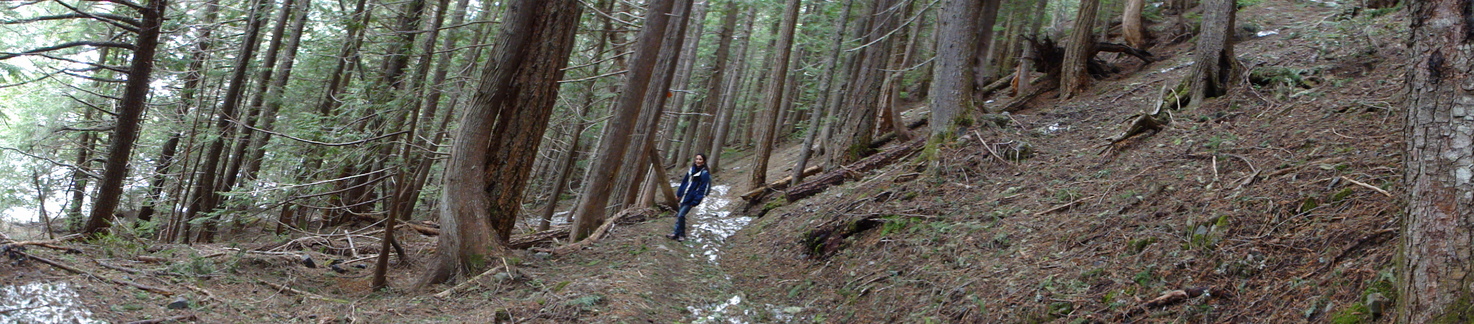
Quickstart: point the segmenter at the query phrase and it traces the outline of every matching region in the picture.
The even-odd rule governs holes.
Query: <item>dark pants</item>
[[[679,209],[673,231],[673,236],[680,238],[684,238],[686,235],[686,216],[690,209],[695,206],[682,204]]]

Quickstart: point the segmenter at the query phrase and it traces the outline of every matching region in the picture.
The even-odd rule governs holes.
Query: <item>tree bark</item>
[[[728,65],[731,49],[732,38],[737,26],[737,18],[742,14],[738,9],[736,1],[728,1],[724,11],[721,28],[718,32],[718,45],[710,68],[712,72],[707,80],[705,95],[697,102],[696,107],[701,107],[703,114],[711,117],[693,116],[688,123],[685,138],[675,159],[674,165],[698,153],[706,154],[710,160],[713,153],[704,151],[710,147],[711,136],[720,113],[725,94]]]
[[[464,115],[446,169],[440,214],[442,232],[436,258],[422,283],[431,284],[444,282],[459,274],[475,273],[486,266],[493,256],[505,253],[505,245],[516,219],[527,177],[557,94],[556,81],[561,79],[572,48],[573,38],[582,8],[575,0],[519,0],[509,4],[492,64],[484,70],[470,109]]]
[[[1402,262],[1398,263],[1400,270],[1396,323],[1467,323],[1474,319],[1474,289],[1467,274],[1474,272],[1474,229],[1474,204],[1469,197],[1474,194],[1474,171],[1474,146],[1469,139],[1474,136],[1474,121],[1469,113],[1474,110],[1474,98],[1468,91],[1468,77],[1474,70],[1474,57],[1466,48],[1474,38],[1467,1],[1437,0],[1432,1],[1409,1],[1407,10],[1411,21],[1410,63],[1406,81],[1405,171],[1403,179],[1407,194],[1406,216],[1401,237]]]
[[[1145,2],[1144,0],[1124,0],[1126,1],[1122,18],[1122,31],[1124,40],[1129,46],[1137,48],[1146,48],[1146,36],[1141,15]]]
[[[1062,65],[1062,71],[1060,89],[1062,99],[1072,98],[1084,92],[1088,86],[1091,78],[1086,69],[1087,62],[1091,59],[1090,55],[1094,52],[1093,47],[1096,41],[1093,36],[1093,29],[1099,5],[1099,0],[1081,0],[1079,8]]]
[[[891,52],[892,39],[884,35],[897,27],[900,16],[894,8],[895,0],[876,0],[872,9],[872,16],[861,53],[861,57],[855,77],[851,78],[852,90],[845,100],[843,107],[849,107],[851,111],[843,113],[838,135],[830,142],[829,166],[836,167],[858,160],[871,153],[870,143],[874,137],[881,81],[884,75],[880,70],[884,68]]]
[[[216,123],[215,129],[220,132],[220,136],[212,139],[204,156],[205,162],[199,169],[200,177],[195,184],[195,197],[186,215],[186,219],[194,220],[203,212],[213,211],[223,197],[217,183],[221,177],[218,171],[223,154],[226,139],[232,138],[236,128],[231,122],[238,119],[237,111],[245,88],[246,78],[250,63],[259,44],[259,31],[264,21],[265,13],[270,7],[269,1],[258,0],[248,15],[248,24],[239,54],[236,61]],[[212,242],[216,227],[216,220],[210,219],[204,222],[197,242]]]
[[[944,136],[955,131],[956,121],[962,112],[971,110],[975,105],[973,93],[976,89],[973,81],[980,73],[976,75],[968,73],[978,63],[975,59],[980,51],[975,49],[976,44],[984,43],[976,40],[978,34],[976,25],[980,11],[976,1],[962,0],[947,0],[938,12],[937,49],[931,94],[931,116],[930,131],[933,136]],[[991,4],[997,0],[989,0]]]
[[[616,183],[625,191],[617,192],[614,207],[618,210],[633,207],[648,175],[645,165],[649,163],[646,147],[655,145],[656,132],[663,114],[665,101],[670,95],[670,87],[684,40],[686,23],[689,19],[689,10],[693,1],[687,0],[677,0],[672,11],[672,19],[667,25],[663,43],[660,48],[660,54],[655,65],[656,70],[644,95],[641,114],[629,142],[635,146],[628,147],[624,155],[624,163],[620,170],[630,170],[621,174]]]
[[[146,109],[152,70],[154,66],[154,56],[159,42],[167,0],[150,0],[144,7],[138,10],[142,18],[136,40],[134,54],[130,63],[128,79],[124,87],[124,94],[118,106],[116,125],[108,147],[108,157],[104,165],[103,177],[99,184],[99,192],[88,219],[87,223],[82,232],[89,236],[100,235],[109,225],[108,221],[118,206],[123,190],[122,186],[128,172],[128,161],[140,128],[141,116]]]
[[[974,61],[967,65],[976,75],[968,79],[973,83],[969,86],[974,89],[967,93],[975,96],[981,88],[991,82],[996,69],[991,66],[995,63],[990,61],[993,57],[989,54],[993,48],[992,44],[996,42],[994,28],[1001,5],[1002,0],[982,0],[982,7],[978,6],[978,1],[969,1],[965,4],[954,4],[950,2],[963,0],[948,0],[943,8],[959,8],[963,6],[968,6],[969,16],[965,19],[973,19],[965,24],[969,29],[962,32],[970,34],[969,38],[976,42],[968,47],[974,49],[975,53],[966,55]],[[958,14],[939,9],[938,14],[939,28],[942,20],[951,20],[953,24],[958,24],[957,18],[947,16]],[[942,50],[942,38],[944,33],[955,34],[960,32],[944,32],[939,29],[937,33],[938,41],[938,55]],[[985,99],[980,97],[974,97],[972,101],[980,101]],[[933,123],[933,130],[939,124]],[[963,66],[953,64],[958,67]]]
[[[697,144],[703,146],[694,153],[707,152],[708,156],[708,166],[712,173],[719,173],[723,151],[733,124],[732,120],[735,116],[737,95],[740,83],[746,73],[746,66],[750,42],[756,15],[756,7],[749,7],[744,24],[745,30],[735,52],[739,54],[737,59],[730,62],[737,63],[727,66],[730,70],[723,93],[718,100],[721,106],[714,125],[709,128],[711,137],[703,136],[699,139]]]
[[[1207,98],[1216,97],[1226,94],[1235,77],[1239,65],[1234,54],[1231,36],[1234,25],[1236,6],[1233,0],[1206,0],[1202,5],[1203,13],[1202,26],[1194,52],[1195,60],[1192,73],[1189,74],[1191,85],[1191,96],[1189,107],[1197,107]]]
[[[614,179],[619,175],[624,153],[629,145],[628,138],[640,113],[646,92],[649,88],[659,54],[670,19],[670,14],[675,0],[654,0],[648,3],[644,26],[641,30],[635,48],[635,52],[625,79],[625,86],[616,100],[612,117],[609,121],[590,170],[590,176],[576,209],[570,235],[575,241],[585,238],[604,222],[610,191],[616,188]]]
[[[671,89],[672,95],[671,111],[685,114],[666,116],[668,120],[664,131],[661,136],[659,152],[663,152],[667,155],[660,162],[664,164],[677,164],[680,159],[677,154],[681,150],[675,146],[677,140],[688,136],[677,136],[676,131],[685,119],[684,133],[694,133],[695,125],[699,124],[701,115],[693,113],[702,106],[686,104],[692,84],[694,64],[697,59],[697,51],[705,29],[704,21],[709,11],[709,3],[694,4],[692,19],[688,24],[694,23],[694,28],[687,27],[688,31],[684,38],[685,40],[673,83],[678,89]]]
[[[774,145],[774,141],[778,127],[778,119],[784,98],[790,57],[800,4],[799,0],[787,0],[780,28],[774,32],[779,35],[772,57],[773,67],[770,71],[770,78],[764,90],[767,95],[765,101],[766,111],[760,124],[761,136],[756,143],[756,148],[749,180],[749,190],[761,187],[767,182],[766,177],[769,159]]]
[[[797,186],[805,176],[804,172],[810,159],[814,152],[814,144],[823,126],[824,120],[829,119],[832,106],[828,104],[831,90],[834,86],[835,77],[840,54],[842,50],[844,35],[849,19],[854,0],[846,0],[840,18],[839,25],[830,36],[832,40],[831,45],[833,49],[826,57],[819,89],[821,97],[816,101],[818,107],[811,108],[811,114],[809,118],[809,126],[791,177],[791,186]]]

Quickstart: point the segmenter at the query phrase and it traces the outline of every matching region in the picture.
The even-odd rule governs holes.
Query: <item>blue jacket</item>
[[[702,168],[698,171],[693,165],[683,178],[680,186],[676,193],[682,205],[696,206],[700,204],[709,192],[711,179],[708,168]]]

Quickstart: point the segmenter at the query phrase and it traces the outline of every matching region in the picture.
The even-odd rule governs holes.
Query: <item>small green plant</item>
[[[1130,243],[1130,250],[1131,254],[1139,254],[1145,250],[1149,246],[1157,242],[1157,238],[1153,237],[1149,237],[1147,238],[1131,240]]]

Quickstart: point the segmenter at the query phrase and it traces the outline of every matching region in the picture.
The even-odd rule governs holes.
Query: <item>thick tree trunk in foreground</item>
[[[774,54],[771,58],[773,63],[769,81],[765,85],[764,91],[766,95],[765,101],[766,113],[762,115],[760,130],[762,134],[756,143],[756,148],[749,180],[749,189],[761,188],[767,182],[766,177],[769,159],[773,149],[775,136],[779,128],[778,119],[783,105],[789,62],[800,4],[798,0],[786,0],[785,11],[778,31],[779,37],[773,50]]]
[[[492,63],[484,71],[471,106],[465,113],[447,164],[440,212],[441,232],[437,256],[423,282],[429,284],[445,282],[455,275],[474,273],[487,266],[492,256],[502,253],[517,215],[523,190],[557,94],[556,82],[562,78],[573,43],[573,36],[582,8],[575,0],[519,0],[510,4]]]
[[[962,112],[974,107],[974,82],[975,74],[971,73],[976,62],[978,37],[977,26],[979,7],[977,1],[963,0],[947,0],[938,12],[937,51],[930,97],[931,103],[931,117],[930,130],[932,135],[943,135],[954,131],[956,117]]]
[[[1407,85],[1405,138],[1406,144],[1404,185],[1408,191],[1401,250],[1404,254],[1400,267],[1399,293],[1397,323],[1468,323],[1474,320],[1474,288],[1470,284],[1468,274],[1474,271],[1474,204],[1470,199],[1474,192],[1471,170],[1474,166],[1474,119],[1470,118],[1474,108],[1474,97],[1467,91],[1469,74],[1474,73],[1474,57],[1466,47],[1474,38],[1466,0],[1408,1],[1412,37]]]
[[[1078,13],[1065,51],[1065,57],[1063,61],[1060,88],[1060,94],[1062,99],[1072,98],[1084,92],[1089,84],[1091,77],[1087,71],[1087,62],[1091,59],[1090,55],[1094,52],[1093,47],[1095,43],[1093,28],[1100,0],[1081,0]]]
[[[1194,52],[1195,56],[1195,63],[1189,77],[1192,84],[1190,107],[1197,107],[1207,98],[1225,95],[1238,73],[1235,72],[1239,65],[1234,54],[1231,37],[1234,24],[1236,7],[1234,0],[1205,0],[1201,6],[1203,10],[1202,26]]]
[[[118,106],[116,125],[108,147],[108,157],[104,165],[103,177],[99,184],[99,193],[83,232],[90,236],[98,235],[109,226],[108,221],[118,206],[123,190],[123,184],[128,172],[128,163],[140,126],[141,117],[147,106],[147,100],[151,75],[154,65],[154,57],[159,41],[167,0],[150,0],[140,12],[141,16],[135,51],[130,63],[128,78],[122,99]]]
[[[670,18],[670,13],[675,0],[653,0],[648,5],[644,26],[640,31],[629,70],[625,77],[625,85],[613,107],[613,114],[600,141],[599,147],[589,171],[590,175],[574,214],[571,237],[576,240],[585,238],[604,222],[610,192],[615,189],[615,178],[619,175],[624,153],[629,145],[629,138],[633,126],[639,116],[646,93],[649,87]]]

